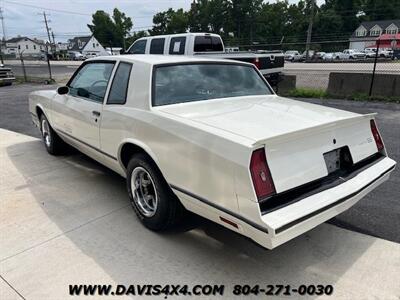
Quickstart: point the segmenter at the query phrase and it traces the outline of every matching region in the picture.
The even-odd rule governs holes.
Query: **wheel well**
[[[38,105],[36,108],[36,113],[39,120],[40,120],[40,118],[44,112],[42,110]]]
[[[144,149],[139,146],[136,145],[131,143],[127,143],[123,145],[121,149],[120,156],[121,162],[124,167],[127,168],[128,164],[130,159],[133,155],[141,153],[145,155],[151,160],[154,162],[153,160]]]

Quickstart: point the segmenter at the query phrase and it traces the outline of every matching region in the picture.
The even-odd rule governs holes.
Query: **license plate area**
[[[327,169],[329,175],[330,174],[341,170],[345,170],[352,166],[353,164],[349,149],[346,145],[345,147],[340,148],[327,152],[323,154]]]

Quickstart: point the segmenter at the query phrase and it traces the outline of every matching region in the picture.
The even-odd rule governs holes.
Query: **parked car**
[[[380,48],[378,51],[378,57],[381,58],[391,58],[393,55],[393,50],[389,48]],[[366,48],[365,51],[373,52],[373,56],[374,58],[376,53],[377,49],[378,48],[371,47],[370,48]]]
[[[87,53],[84,55],[85,59],[93,58],[96,58],[98,56],[97,53]]]
[[[305,51],[299,56],[301,57],[296,57],[295,55],[295,60],[302,62],[306,61],[307,57],[307,51]],[[310,61],[313,57],[315,53],[315,51],[313,50],[308,50],[308,58]]]
[[[393,50],[389,48],[382,48],[384,49],[379,49],[379,53],[378,51],[379,57],[388,58],[392,58],[393,54]]]
[[[400,49],[394,49],[392,58],[393,60],[397,60],[400,59]]]
[[[77,61],[82,61],[86,59],[86,57],[82,54],[79,52],[75,51],[71,51],[67,53],[69,54],[68,55],[69,59]]]
[[[338,52],[327,52],[329,53],[325,53],[322,57],[322,60],[327,61],[331,61],[340,59],[340,54],[342,53]]]
[[[32,92],[29,97],[29,107],[34,123],[40,128],[45,147],[50,154],[56,155],[62,151],[64,143],[68,143],[126,178],[127,187],[132,206],[140,221],[149,229],[158,231],[171,227],[187,209],[252,239],[266,248],[273,248],[307,231],[346,210],[388,178],[397,163],[388,157],[373,114],[362,115],[277,96],[257,68],[252,64],[235,61],[180,56],[124,55],[89,59],[82,64],[66,85],[54,90]]]
[[[225,52],[237,52],[241,51],[239,49],[239,47],[225,47]]]
[[[298,56],[301,54],[296,50],[289,50],[285,52],[284,56],[285,60],[294,62],[296,56]]]
[[[200,56],[207,58],[220,58],[247,62],[252,63],[258,68],[271,85],[275,85],[280,81],[280,77],[284,66],[284,55],[279,51],[264,51],[260,53],[248,51],[242,51],[226,52],[222,39],[218,34],[202,33],[184,33],[180,34],[166,35],[144,37],[137,40],[131,45],[127,51],[130,54],[152,54],[175,55]]]
[[[366,58],[366,54],[356,49],[346,49],[341,53],[339,54],[339,58],[343,60],[349,60],[360,59],[364,59]]]
[[[326,52],[316,52],[314,58],[315,56],[315,59],[319,60],[323,60],[324,55],[325,57]]]
[[[366,58],[375,58],[376,54],[376,48],[375,51],[374,51],[370,49],[366,49],[364,50],[360,50],[361,53],[364,53]]]
[[[16,79],[13,72],[12,72],[11,68],[7,67],[6,67],[2,64],[0,64],[0,86],[5,86],[12,85],[12,84]]]

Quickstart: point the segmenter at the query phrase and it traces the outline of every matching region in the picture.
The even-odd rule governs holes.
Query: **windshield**
[[[252,66],[248,66],[224,63],[218,63],[214,64],[206,63],[160,66],[155,68],[154,72],[153,87],[153,105],[156,106],[180,103],[206,100],[220,98],[234,97],[256,95],[270,95],[271,91],[266,83]]]

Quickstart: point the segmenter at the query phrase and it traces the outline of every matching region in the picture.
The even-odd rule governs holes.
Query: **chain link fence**
[[[3,53],[3,64],[11,69],[15,76],[18,82],[29,82],[50,84],[55,82],[60,83],[65,83],[82,62],[81,61],[65,60],[53,60],[45,55],[35,56],[22,54],[4,55]]]
[[[254,43],[250,45],[236,45],[242,50],[258,51],[263,50],[279,50],[285,53],[285,59],[284,76],[296,76],[295,88],[316,90],[325,93],[347,96],[349,94],[361,94],[365,96],[400,97],[400,34],[394,35],[383,35],[378,38],[362,38],[358,37],[344,40],[328,40],[312,42],[308,45],[304,42],[297,42],[270,44],[266,43]],[[3,55],[4,63],[12,68],[19,81],[49,83],[55,81],[61,83],[65,83],[82,62],[74,61],[48,60],[46,56],[34,57],[22,54],[9,56]]]
[[[332,92],[332,88],[341,89],[348,89],[349,94],[353,90],[346,86],[354,87],[353,92],[369,96],[392,96],[400,98],[400,34],[395,35],[383,35],[378,38],[363,38],[357,37],[344,40],[328,40],[312,42],[308,45],[304,42],[293,43],[240,45],[242,50],[281,50],[285,55],[284,75],[296,76],[296,89],[318,90],[322,92]],[[343,81],[335,85],[335,80]],[[340,91],[336,91],[338,95],[340,95]]]

